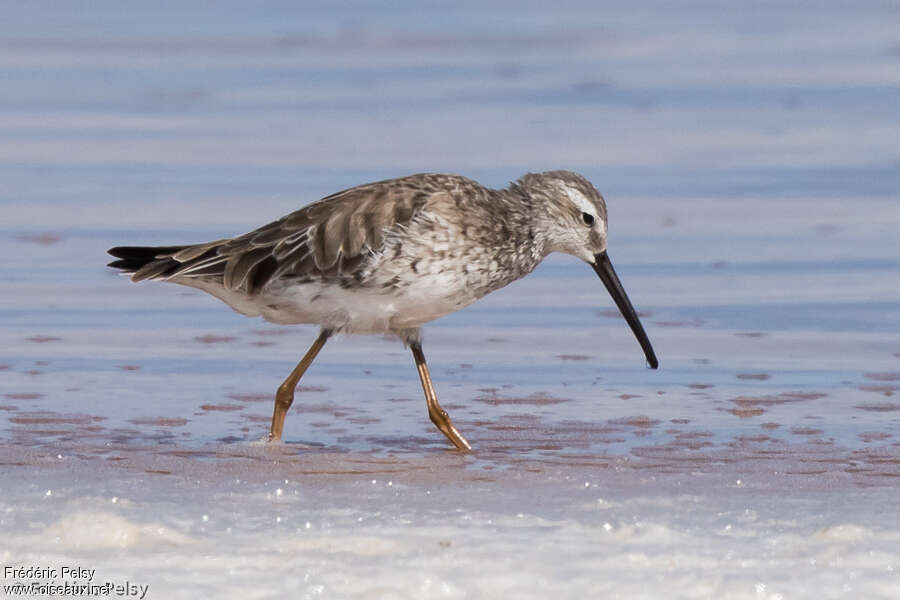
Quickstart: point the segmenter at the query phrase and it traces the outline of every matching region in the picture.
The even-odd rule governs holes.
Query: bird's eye
[[[592,226],[594,222],[594,216],[588,213],[584,212],[580,215],[584,223],[589,226]]]

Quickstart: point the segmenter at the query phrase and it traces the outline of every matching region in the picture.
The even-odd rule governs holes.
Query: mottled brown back
[[[276,278],[285,277],[306,280],[336,280],[358,277],[367,261],[382,250],[387,233],[396,228],[407,226],[433,196],[446,192],[484,190],[479,184],[462,176],[439,174],[419,174],[363,185],[333,194],[249,233],[235,238],[182,247],[123,247],[110,249],[109,253],[122,259],[110,264],[133,274],[132,280],[194,278],[219,279],[227,289],[255,294]]]

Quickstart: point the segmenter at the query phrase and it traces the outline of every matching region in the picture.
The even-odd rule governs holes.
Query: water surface
[[[900,13],[888,3],[757,6],[714,3],[622,5],[521,3],[405,5],[267,3],[262,6],[108,2],[90,8],[24,6],[8,11],[0,28],[0,286],[0,467],[4,565],[78,565],[97,569],[97,580],[148,584],[151,598],[385,597],[890,598],[900,595],[896,499],[900,462],[900,207],[900,119]],[[661,359],[659,371],[646,370],[639,348],[592,270],[571,257],[552,256],[533,275],[425,328],[425,349],[442,403],[477,450],[464,456],[452,451],[428,420],[411,356],[397,341],[377,337],[337,338],[329,343],[302,382],[280,448],[259,444],[268,429],[274,391],[317,334],[314,327],[282,328],[242,317],[201,292],[155,283],[134,285],[104,267],[110,245],[197,242],[242,233],[334,191],[371,180],[421,171],[451,171],[500,187],[529,170],[580,170],[609,201],[611,256]]]

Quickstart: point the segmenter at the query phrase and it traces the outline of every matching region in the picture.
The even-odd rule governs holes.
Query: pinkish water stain
[[[106,420],[106,417],[85,414],[73,413],[59,413],[52,411],[30,411],[26,412],[21,412],[13,416],[9,417],[9,421],[13,423],[25,425],[44,424],[61,424],[86,425]]]
[[[194,337],[194,341],[209,345],[216,344],[228,343],[236,340],[237,338],[229,336],[210,334],[200,336]]]
[[[606,422],[612,425],[624,425],[632,427],[645,428],[655,427],[661,423],[661,421],[645,415],[637,415],[635,416],[630,416],[617,419],[611,419]]]
[[[5,393],[4,397],[11,399],[20,400],[33,400],[45,397],[45,394],[33,392],[19,392],[17,393]]]
[[[206,411],[218,411],[229,412],[243,410],[244,406],[235,404],[202,404],[200,407],[201,410]]]
[[[896,403],[868,403],[856,405],[853,407],[864,411],[875,412],[891,412],[900,411],[900,404]]]
[[[900,373],[896,372],[872,372],[870,373],[864,373],[864,377],[871,380],[888,382],[891,381],[900,381]]]
[[[740,406],[729,410],[730,413],[740,418],[749,418],[759,416],[765,413],[764,409],[756,407],[742,407]]]
[[[571,401],[569,399],[556,397],[543,392],[538,392],[522,397],[507,397],[494,394],[474,397],[475,401],[495,406],[504,405],[529,405],[538,406],[558,404]]]
[[[260,329],[250,330],[253,335],[268,337],[281,336],[289,335],[293,331],[287,328],[281,328],[277,329]]]
[[[871,442],[882,441],[889,439],[894,436],[890,433],[875,431],[869,432],[863,432],[857,435],[863,441],[869,443]]]
[[[790,432],[795,435],[802,435],[806,436],[811,435],[820,435],[824,433],[822,429],[803,427],[792,427]]]
[[[184,418],[174,417],[139,417],[128,420],[134,425],[145,426],[170,427],[181,427],[187,424],[189,420]]]
[[[656,326],[667,328],[695,328],[700,327],[706,322],[701,319],[694,319],[690,320],[657,321],[655,321]]]
[[[565,361],[585,361],[591,359],[592,357],[587,355],[575,354],[562,354],[555,357]]]
[[[20,242],[44,245],[53,245],[58,243],[63,239],[61,235],[44,232],[46,233],[23,234],[17,235],[15,239]]]
[[[771,375],[764,373],[741,373],[736,375],[736,379],[747,380],[753,380],[764,381],[770,379]]]
[[[862,391],[879,393],[885,396],[889,397],[899,390],[900,390],[900,386],[896,385],[885,384],[883,385],[861,385],[857,387]]]
[[[228,398],[242,402],[270,402],[274,400],[274,394],[268,393],[232,393],[227,395]]]

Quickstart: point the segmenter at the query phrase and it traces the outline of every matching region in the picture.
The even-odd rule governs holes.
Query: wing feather
[[[405,227],[439,195],[449,198],[463,190],[484,189],[462,176],[420,174],[365,185],[342,191],[322,199],[242,236],[175,249],[163,266],[152,267],[153,262],[134,274],[142,278],[163,277],[170,279],[197,277],[216,278],[228,289],[256,293],[276,278],[288,277],[339,281],[348,277],[357,277],[365,270],[367,261],[383,249],[385,237],[389,232]]]
[[[239,289],[243,286],[257,266],[259,264],[271,256],[269,248],[263,247],[254,248],[242,253],[233,254],[227,261],[223,277],[223,283],[226,288],[230,290],[235,290]]]
[[[216,241],[189,246],[169,256],[177,261],[183,263],[194,261],[210,251],[215,249],[228,240],[218,240]]]

